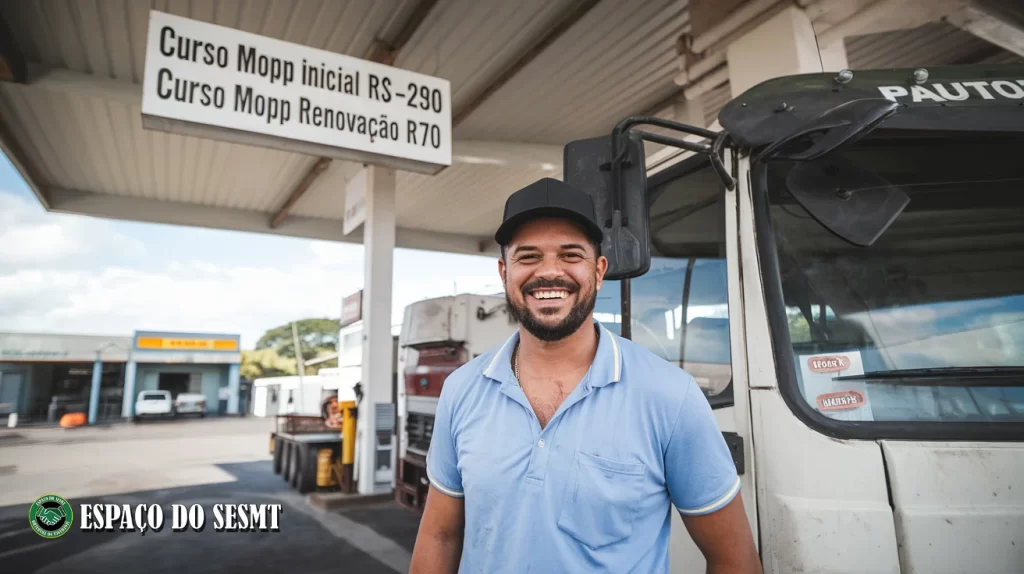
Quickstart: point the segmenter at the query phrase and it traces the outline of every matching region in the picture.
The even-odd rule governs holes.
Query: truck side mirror
[[[604,232],[601,253],[609,260],[605,279],[617,280],[641,276],[650,268],[650,246],[645,157],[643,142],[636,136],[623,134],[615,146],[612,135],[570,142],[564,147],[564,182],[591,195],[594,202],[596,214]],[[620,161],[613,163],[613,148]],[[618,185],[614,184],[617,175]]]

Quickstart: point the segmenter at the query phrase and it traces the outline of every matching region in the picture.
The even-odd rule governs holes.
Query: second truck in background
[[[427,493],[426,457],[432,433],[434,417],[442,386],[447,376],[461,366],[505,341],[515,331],[516,323],[508,313],[504,296],[487,296],[463,294],[420,301],[406,307],[399,340],[397,405],[399,420],[404,422],[400,431],[399,449],[395,480],[395,495],[398,502],[410,510],[422,513]]]

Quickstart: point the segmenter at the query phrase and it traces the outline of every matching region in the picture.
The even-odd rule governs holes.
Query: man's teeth
[[[533,294],[534,297],[538,299],[562,299],[567,296],[567,292],[563,291],[535,291]]]

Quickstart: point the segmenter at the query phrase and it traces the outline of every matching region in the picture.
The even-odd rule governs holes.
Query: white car
[[[199,393],[181,393],[175,398],[174,405],[176,414],[196,414],[201,417],[205,417],[206,411],[206,396]]]
[[[165,417],[174,415],[174,405],[170,391],[161,390],[140,391],[135,406],[135,415],[137,418],[150,417]]]

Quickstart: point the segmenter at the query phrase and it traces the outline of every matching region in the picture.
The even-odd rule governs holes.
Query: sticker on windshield
[[[869,421],[873,419],[866,383],[859,381],[849,381],[835,380],[840,377],[864,374],[862,358],[858,350],[848,352],[798,356],[805,396],[818,411],[833,419],[852,421]]]
[[[817,403],[819,410],[826,411],[844,410],[858,408],[864,406],[865,402],[864,395],[857,391],[843,391],[845,392],[831,393],[817,396]]]
[[[850,361],[848,357],[844,355],[834,355],[836,356],[814,357],[808,359],[808,365],[812,372],[817,373],[832,373],[841,372],[850,368]]]

